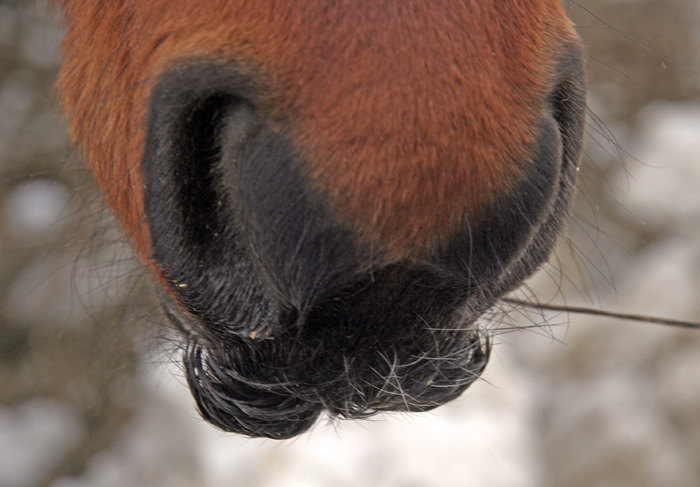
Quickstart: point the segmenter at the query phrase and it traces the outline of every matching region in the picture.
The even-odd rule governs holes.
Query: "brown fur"
[[[468,220],[478,220],[480,209],[517,182],[535,135],[534,128],[543,96],[552,88],[552,64],[559,44],[576,36],[558,0],[311,1],[151,0],[110,0],[108,7],[93,0],[62,0],[69,27],[64,46],[65,60],[58,85],[63,103],[71,121],[71,135],[83,151],[107,199],[144,259],[150,258],[149,233],[144,219],[141,163],[149,95],[159,75],[176,60],[198,58],[236,60],[263,74],[269,91],[268,108],[292,130],[297,149],[309,162],[308,172],[345,225],[393,259],[415,257],[431,249]]]

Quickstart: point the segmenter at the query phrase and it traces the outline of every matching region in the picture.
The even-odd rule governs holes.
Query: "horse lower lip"
[[[370,340],[375,346],[369,347],[363,334],[347,337],[342,332],[329,337],[320,336],[314,330],[298,333],[289,332],[274,342],[244,339],[232,334],[227,341],[209,346],[193,337],[185,347],[185,368],[189,385],[204,418],[223,429],[248,435],[287,438],[301,433],[312,425],[321,411],[326,410],[333,416],[348,418],[366,417],[381,411],[427,411],[457,397],[479,377],[487,362],[490,344],[488,337],[473,329],[452,331],[447,325],[444,330],[423,328],[423,345],[436,345],[436,350],[412,349],[413,341],[404,342],[399,349],[391,336],[384,341],[378,336]],[[444,347],[435,336],[446,333],[452,337]]]

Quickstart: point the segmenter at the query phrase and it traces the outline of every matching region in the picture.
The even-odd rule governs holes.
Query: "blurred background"
[[[496,334],[494,355],[484,377],[459,399],[430,413],[381,415],[362,422],[320,421],[311,432],[291,441],[250,440],[219,432],[198,419],[150,291],[149,282],[101,204],[90,177],[69,145],[52,89],[59,64],[60,20],[45,2],[0,0],[0,487],[223,486],[379,486],[402,487],[453,486],[700,486],[700,333],[579,315],[528,312],[503,306],[484,321]],[[565,3],[587,44],[590,86],[588,136],[575,215],[551,262],[517,294],[525,298],[700,321],[700,9],[698,0],[582,0]]]

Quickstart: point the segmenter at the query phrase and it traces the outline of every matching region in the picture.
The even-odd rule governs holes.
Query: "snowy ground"
[[[40,3],[0,2],[0,487],[225,486],[361,486],[412,487],[437,486],[700,486],[700,333],[588,317],[529,313],[500,327],[519,326],[523,330],[498,335],[495,353],[484,377],[456,401],[430,413],[382,415],[363,422],[320,421],[310,433],[291,441],[250,440],[220,433],[198,419],[178,369],[163,355],[138,347],[150,322],[160,322],[147,290],[119,237],[104,231],[103,218],[92,198],[75,198],[76,188],[84,195],[88,179],[66,144],[65,129],[49,95],[57,64],[56,46],[61,34]],[[576,216],[551,265],[531,280],[528,287],[541,299],[700,321],[700,35],[700,10],[694,0],[670,2],[634,1],[635,15],[663,26],[668,17],[687,51],[673,51],[681,70],[654,57],[618,67],[638,80],[653,80],[653,86],[606,77],[592,60],[593,106],[631,155],[618,155],[610,144],[599,147],[600,136],[588,143]],[[621,53],[624,48],[596,47],[607,30],[590,27],[594,22],[577,12],[583,35],[590,35],[591,58],[606,64],[605,52]],[[628,18],[623,2],[582,2],[605,13],[611,24]],[[649,35],[663,49],[676,49],[675,41]],[[646,32],[644,25],[614,24],[636,32]],[[630,52],[647,51],[637,43]]]

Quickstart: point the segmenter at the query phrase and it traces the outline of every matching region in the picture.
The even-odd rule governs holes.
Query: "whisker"
[[[614,312],[595,308],[576,306],[535,303],[514,298],[503,298],[502,301],[515,305],[532,308],[540,310],[555,311],[577,314],[585,314],[597,316],[603,316],[622,320],[642,322],[682,328],[696,330],[700,330],[700,322],[696,322],[670,319],[646,315]]]

